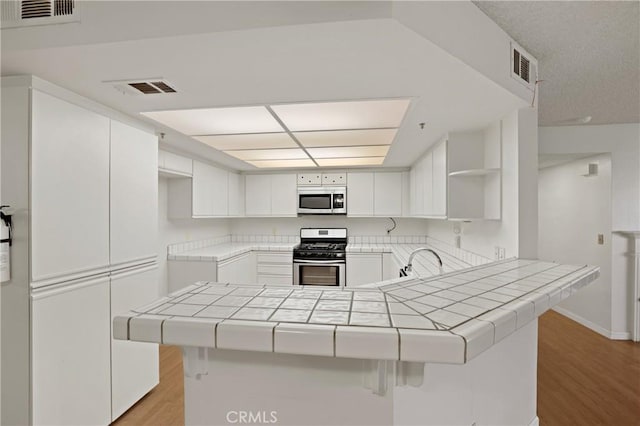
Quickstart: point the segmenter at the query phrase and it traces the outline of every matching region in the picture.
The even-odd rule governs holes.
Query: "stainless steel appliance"
[[[319,187],[298,187],[298,214],[338,214],[347,215],[346,192],[346,187]]]
[[[302,228],[300,231],[301,243],[294,248],[293,255],[293,273],[294,285],[344,286],[346,278],[346,262],[347,228]]]

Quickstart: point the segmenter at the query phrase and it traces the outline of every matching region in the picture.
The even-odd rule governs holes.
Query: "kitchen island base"
[[[190,347],[183,347],[185,374],[185,425],[220,425],[241,423],[291,425],[536,425],[537,320],[533,320],[464,365],[365,360],[360,359]]]

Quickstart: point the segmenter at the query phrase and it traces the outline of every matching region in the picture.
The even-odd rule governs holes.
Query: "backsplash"
[[[368,236],[365,235],[361,236],[350,236],[347,241],[352,244],[427,244],[443,252],[458,258],[471,265],[475,266],[491,262],[492,260],[472,252],[455,247],[434,238],[423,235],[387,236],[374,235]],[[200,240],[171,244],[167,246],[167,254],[170,255],[203,248],[220,244],[231,243],[298,243],[300,239],[298,235],[225,235]]]

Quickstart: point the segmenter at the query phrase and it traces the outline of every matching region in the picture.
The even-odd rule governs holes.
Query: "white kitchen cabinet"
[[[271,176],[271,216],[297,216],[297,193],[296,174],[275,174]]]
[[[109,119],[98,114],[34,89],[32,96],[31,175],[31,280],[37,281],[90,271],[99,272],[105,271],[109,264]]]
[[[262,216],[293,217],[297,216],[297,178],[296,174],[267,174],[263,175],[245,175],[245,216]]]
[[[424,157],[418,161],[414,167],[414,174],[415,184],[413,187],[414,191],[413,198],[415,199],[414,203],[414,207],[413,214],[416,216],[420,216],[424,215],[424,197],[425,193],[424,170]]]
[[[223,283],[247,284],[250,285],[256,283],[256,255],[252,252],[247,252],[218,262],[217,267],[217,281]]]
[[[271,216],[271,180],[270,175],[245,175],[245,216]]]
[[[400,269],[405,265],[401,265],[394,255],[393,253],[382,253],[382,279],[387,280],[391,279],[398,278],[400,273]]]
[[[168,292],[171,293],[182,289],[199,281],[206,281],[217,282],[217,266],[216,262],[209,262],[178,260],[170,260],[167,262],[168,276]]]
[[[337,173],[322,173],[322,185],[333,186],[345,186],[347,183],[347,174],[343,172]]]
[[[403,189],[402,172],[376,172],[374,175],[374,215],[389,217],[393,216],[397,217],[402,215],[402,199]]]
[[[297,173],[297,185],[301,186],[310,185],[318,185],[318,186],[322,184],[322,173],[313,173]]]
[[[168,177],[191,177],[193,173],[193,163],[192,159],[175,154],[167,151],[159,150],[158,153],[158,169],[161,174]]]
[[[117,340],[111,338],[111,422],[115,420],[159,382],[159,357],[157,344]],[[154,301],[159,297],[158,284],[158,271],[156,263],[151,265],[111,275],[111,319],[117,315],[148,304]]]
[[[433,212],[433,154],[431,150],[424,156],[423,161],[423,175],[422,173],[423,181],[423,216],[431,216]]]
[[[111,126],[110,223],[110,254],[112,267],[117,267],[127,263],[148,259],[155,259],[157,247],[156,237],[158,200],[157,195],[157,165],[156,160],[157,136],[113,120]]]
[[[256,253],[257,267],[257,282],[261,285],[293,285],[293,256],[292,252],[281,253],[275,252],[263,252],[259,251]]]
[[[240,217],[244,215],[244,204],[245,200],[243,176],[237,173],[229,172],[228,175],[228,215],[231,217]]]
[[[228,216],[228,192],[227,171],[196,161],[193,161],[193,179],[192,183],[193,187],[193,216],[197,217]]]
[[[109,278],[105,276],[84,281],[53,285],[32,294],[32,411],[32,423],[36,425],[48,424],[55,425],[106,425],[111,423],[110,329]]]
[[[434,216],[447,216],[447,143],[445,139],[434,148],[432,160],[433,161],[432,176],[432,210],[431,214]]]
[[[374,174],[371,172],[364,172],[362,173],[349,173],[347,180],[347,210],[348,216],[373,216],[374,212]]]
[[[366,284],[382,281],[383,277],[383,261],[381,253],[347,253],[346,268],[346,287],[357,287]]]

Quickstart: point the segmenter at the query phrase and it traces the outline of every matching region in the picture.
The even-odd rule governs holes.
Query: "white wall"
[[[182,242],[205,239],[211,237],[229,235],[231,229],[229,219],[168,219],[167,215],[168,209],[168,179],[163,177],[159,177],[158,186],[158,258],[159,268],[160,290],[160,294],[166,294],[168,289],[167,254],[167,245]]]
[[[307,227],[347,227],[349,236],[362,235],[387,235],[386,230],[394,226],[389,218],[348,218],[340,216],[303,216],[295,218],[252,218],[232,219],[231,224],[231,233],[238,235],[299,235],[300,228]],[[426,235],[426,222],[422,219],[394,218],[398,226],[389,235],[393,236],[408,235]]]
[[[611,203],[611,154],[605,154],[574,161],[560,165],[542,169],[539,176],[539,259],[563,263],[596,265],[600,267],[600,278],[559,305],[558,310],[608,337],[611,329]],[[589,163],[598,163],[599,169],[597,176],[585,177]],[[597,244],[597,234],[604,234],[604,245]]]
[[[629,249],[629,242],[627,238],[615,233],[618,230],[640,230],[640,123],[624,124],[584,126],[542,127],[539,130],[539,153],[550,154],[597,153],[611,153],[612,219],[612,228],[614,232],[611,243],[612,251],[611,303],[610,308],[612,338],[628,339],[632,328],[632,282],[631,273],[633,266],[628,255]]]
[[[531,258],[537,258],[537,109],[526,108],[512,113],[501,119],[502,126],[502,219],[498,221],[476,221],[465,223],[440,220],[428,220],[428,235],[451,244],[455,243],[454,227],[461,227],[461,248],[471,251],[492,259],[495,257],[495,246],[504,247],[507,258],[517,256]]]

